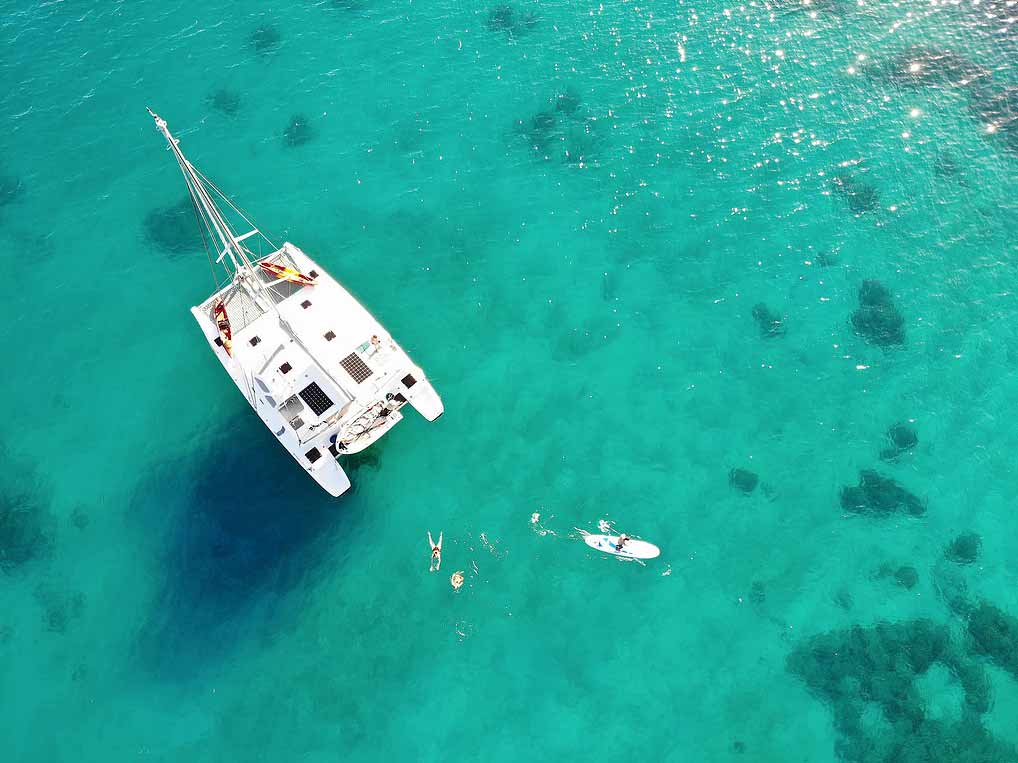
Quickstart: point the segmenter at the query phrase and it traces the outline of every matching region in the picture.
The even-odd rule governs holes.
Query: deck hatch
[[[356,353],[352,353],[341,360],[341,365],[354,380],[358,385],[372,376],[372,371]]]
[[[279,410],[281,415],[286,419],[290,420],[299,415],[304,410],[304,406],[295,394],[293,395],[286,400],[285,400]]]
[[[298,393],[301,398],[312,410],[316,416],[320,416],[327,410],[334,405],[333,401],[324,393],[317,383],[312,382]]]

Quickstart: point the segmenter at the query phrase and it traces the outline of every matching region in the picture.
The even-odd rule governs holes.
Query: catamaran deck
[[[272,364],[277,358],[295,368],[311,363],[318,364],[350,400],[373,395],[387,383],[390,371],[404,366],[405,354],[397,349],[381,324],[339,284],[327,275],[320,275],[312,268],[308,268],[309,257],[292,244],[288,243],[264,259],[318,277],[316,286],[304,286],[277,279],[260,269],[259,278],[265,284],[276,306],[274,311],[264,309],[242,284],[235,283],[204,301],[200,309],[214,322],[213,312],[218,301],[224,300],[233,331],[233,354],[239,364],[255,375],[272,375]]]
[[[234,331],[238,333],[266,312],[249,295],[246,289],[238,284],[234,283],[209,298],[202,306],[202,310],[213,320],[213,312],[218,299],[223,300]],[[278,280],[266,271],[259,269],[258,276],[263,284],[270,285],[270,290],[277,304],[292,296],[304,287],[284,280]],[[283,249],[262,258],[266,261],[276,263],[296,270],[297,266],[292,257]]]

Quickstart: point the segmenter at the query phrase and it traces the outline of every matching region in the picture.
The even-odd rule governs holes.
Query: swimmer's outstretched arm
[[[443,531],[440,531],[440,536],[438,542],[437,547],[441,552],[443,537]]]
[[[430,529],[427,534],[428,536],[428,540],[430,548],[433,550],[436,546],[433,540],[430,531]],[[441,538],[441,532],[440,534],[440,540]]]

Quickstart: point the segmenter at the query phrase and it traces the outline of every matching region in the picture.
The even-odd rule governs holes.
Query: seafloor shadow
[[[146,239],[172,258],[185,254],[202,251],[203,241],[199,226],[197,215],[192,202],[189,198],[184,198],[173,205],[155,208],[149,211],[144,220],[144,231]]]
[[[988,77],[990,73],[987,69],[951,51],[923,46],[915,46],[895,56],[873,66],[869,73],[875,80],[889,83],[903,89],[915,89],[925,87],[964,87],[977,80]]]
[[[19,199],[23,192],[23,183],[17,176],[6,174],[0,166],[0,208],[8,205]]]
[[[234,426],[209,438],[210,444],[153,473],[140,487],[130,510],[144,525],[162,559],[164,580],[141,630],[139,645],[141,659],[153,670],[171,676],[192,671],[222,656],[235,646],[279,623],[289,593],[314,579],[320,563],[341,527],[357,515],[354,491],[338,499],[331,498],[313,482],[248,411],[232,411]]]
[[[219,88],[207,97],[207,102],[210,107],[220,113],[230,117],[236,116],[240,111],[243,101],[240,94],[233,90],[226,88]]]
[[[980,123],[982,133],[990,137],[1010,151],[1018,152],[1018,86],[1013,85],[995,86],[986,85],[971,89],[969,97],[969,108],[971,116]]]
[[[314,140],[317,136],[317,130],[313,123],[306,115],[300,114],[295,114],[291,118],[289,123],[283,132],[283,138],[285,145],[291,148],[302,146]]]
[[[38,482],[31,466],[13,458],[5,448],[0,447],[0,472],[5,476],[0,486],[0,582],[4,581],[4,576],[26,568],[33,562],[47,557],[52,550],[54,542],[55,523],[49,509],[48,495]]]
[[[862,763],[901,763],[905,761],[1015,761],[1017,752],[1006,743],[994,737],[981,720],[992,704],[991,686],[980,662],[952,639],[948,627],[925,620],[913,620],[821,633],[797,645],[787,658],[787,669],[803,681],[813,696],[829,705],[838,737],[836,751],[840,759]],[[960,720],[936,719],[930,715],[916,682],[939,663],[958,683],[964,696]]]
[[[550,98],[547,107],[526,118],[516,120],[514,131],[528,146],[533,155],[545,161],[557,159],[568,165],[582,167],[597,163],[599,154],[603,152],[605,142],[598,120],[586,114],[580,96],[569,87]]]
[[[511,41],[517,40],[527,34],[535,28],[540,20],[536,13],[527,11],[521,11],[508,4],[503,3],[495,6],[489,10],[486,23],[487,29],[491,32],[504,34]]]
[[[276,52],[282,44],[282,36],[278,29],[272,24],[264,24],[260,26],[249,35],[248,41],[250,45],[259,56],[264,57]]]

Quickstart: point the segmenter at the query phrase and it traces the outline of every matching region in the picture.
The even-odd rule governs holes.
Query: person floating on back
[[[428,540],[431,547],[431,558],[429,568],[430,572],[438,571],[440,569],[441,561],[441,551],[443,536],[441,530],[437,545],[433,540],[430,531],[428,531]]]

